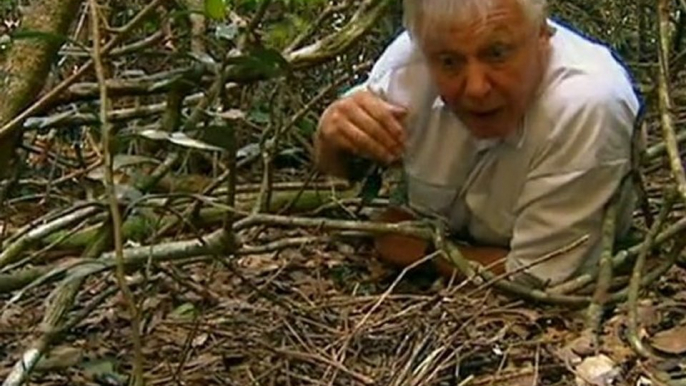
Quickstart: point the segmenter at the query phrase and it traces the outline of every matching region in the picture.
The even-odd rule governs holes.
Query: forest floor
[[[214,261],[183,265],[161,265],[151,266],[144,278],[132,284],[141,311],[144,366],[148,385],[509,385],[574,385],[578,360],[585,357],[608,358],[617,372],[616,385],[662,385],[651,374],[661,373],[683,378],[684,369],[678,355],[686,351],[686,269],[674,267],[642,294],[639,304],[640,332],[647,343],[674,355],[672,360],[646,360],[639,358],[627,341],[627,309],[624,303],[608,311],[599,335],[601,344],[597,351],[577,350],[584,327],[585,309],[533,304],[489,288],[479,289],[472,282],[447,282],[421,270],[404,272],[379,263],[368,241],[347,242],[334,240],[324,245],[302,245],[275,252],[235,257],[224,265]],[[87,317],[62,337],[49,356],[37,365],[29,385],[125,385],[133,360],[131,320],[120,292],[104,300]],[[40,327],[51,285],[32,290],[22,301],[7,306],[8,295],[0,298],[0,379],[4,379],[19,358],[41,334]],[[113,274],[87,279],[72,312],[77,313],[117,283]],[[318,235],[322,232],[265,228],[264,236],[271,240]]]

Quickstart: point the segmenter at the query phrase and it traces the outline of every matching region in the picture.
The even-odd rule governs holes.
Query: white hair
[[[435,25],[435,23],[453,22],[462,23],[475,16],[483,19],[492,8],[498,0],[403,0],[404,13],[403,20],[405,28],[409,31],[410,35],[415,37],[424,35],[425,30]],[[539,24],[544,20],[547,15],[547,0],[514,0],[519,4],[527,19],[535,25]],[[419,30],[421,23],[423,24],[422,31]]]

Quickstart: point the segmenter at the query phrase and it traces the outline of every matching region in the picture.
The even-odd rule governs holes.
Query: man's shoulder
[[[414,41],[410,38],[410,34],[406,31],[401,31],[386,47],[374,64],[370,76],[372,78],[376,78],[384,76],[390,72],[419,63],[420,52]]]
[[[576,101],[583,104],[585,100],[589,100],[599,102],[627,98],[632,99],[636,98],[633,86],[632,74],[622,61],[619,55],[608,46],[583,34],[567,25],[551,22],[556,30],[551,42],[552,46],[551,62],[544,81],[544,87],[549,99],[554,102],[559,99],[563,102],[567,103]]]
[[[607,47],[563,26],[556,25],[557,29],[553,45],[550,67],[544,78],[539,97],[534,105],[535,115],[549,126],[558,126],[573,122],[599,120],[609,118],[622,122],[633,121],[640,106],[640,99],[634,87],[630,73],[613,52]],[[590,130],[599,128],[592,125],[586,124],[578,126],[578,130]]]
[[[559,160],[553,164],[561,169],[587,167],[627,157],[634,125],[640,106],[640,99],[634,88],[629,74],[619,61],[615,59],[609,50],[598,44],[564,30],[556,43],[553,61],[539,95],[532,108],[529,123],[531,147],[539,161],[552,157]],[[587,54],[583,59],[576,56],[581,51]],[[589,53],[595,53],[595,57],[588,57]]]

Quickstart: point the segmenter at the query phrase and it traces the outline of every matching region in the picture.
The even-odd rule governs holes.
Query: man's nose
[[[491,85],[484,67],[477,63],[469,63],[466,70],[465,88],[464,92],[466,97],[470,99],[482,99],[486,97],[491,90]]]

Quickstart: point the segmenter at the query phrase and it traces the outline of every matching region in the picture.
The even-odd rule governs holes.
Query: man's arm
[[[429,250],[429,242],[412,237],[393,234],[375,236],[375,246],[380,259],[385,262],[398,267],[406,267],[425,257]],[[468,260],[478,262],[495,274],[502,274],[505,270],[505,258],[509,251],[503,248],[474,246],[458,246],[460,253]],[[394,208],[388,208],[380,214],[377,220],[392,223],[415,220],[413,214]],[[449,278],[455,275],[459,276],[460,272],[452,263],[438,257],[431,263],[442,276]]]

